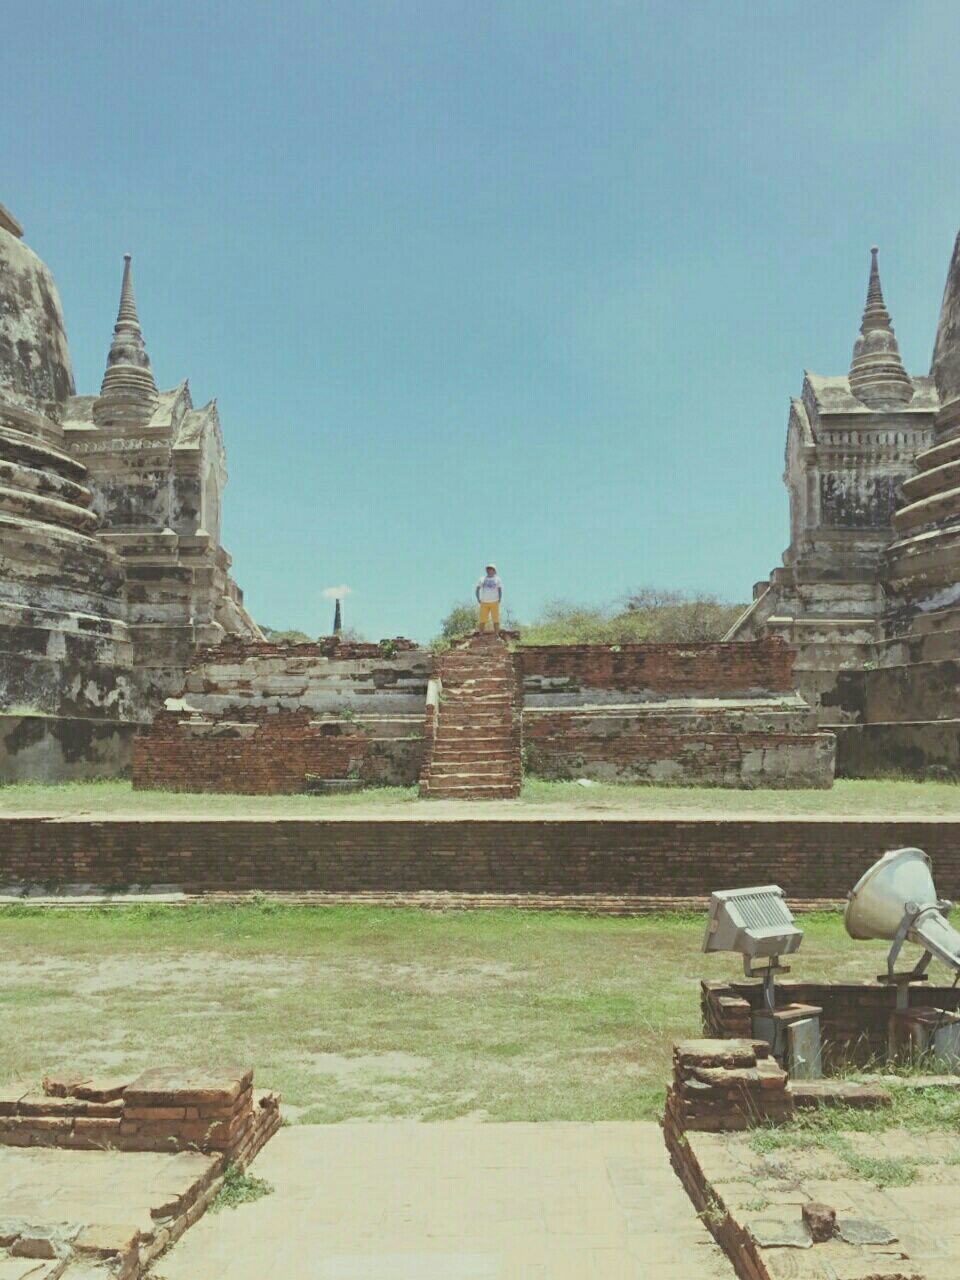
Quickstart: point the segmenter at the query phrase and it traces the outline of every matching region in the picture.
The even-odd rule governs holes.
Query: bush
[[[547,604],[533,624],[522,628],[521,644],[615,644],[669,642],[700,642],[720,640],[747,606],[723,602],[709,594],[688,594],[642,587],[614,605],[591,608],[558,601]]]

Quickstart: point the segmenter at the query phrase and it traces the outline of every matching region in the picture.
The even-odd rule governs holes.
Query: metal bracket
[[[772,1015],[775,1011],[775,981],[777,973],[790,973],[790,966],[780,964],[780,956],[771,956],[764,959],[763,963],[757,963],[756,958],[744,955],[743,960],[744,975],[751,978],[761,977],[763,982],[763,995],[764,1005],[768,1013]]]
[[[908,901],[905,905],[905,912],[898,927],[888,954],[886,981],[897,987],[897,1009],[904,1009],[908,1007],[909,999],[908,985],[923,978],[932,958],[932,953],[925,949],[912,970],[897,973],[895,967],[900,951],[909,931],[920,916],[931,908],[919,906],[915,903]]]

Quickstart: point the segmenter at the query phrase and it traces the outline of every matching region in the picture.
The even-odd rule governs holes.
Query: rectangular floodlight
[[[798,951],[803,935],[802,930],[796,925],[779,886],[769,885],[712,892],[703,947],[704,952],[728,951],[740,954],[748,958],[786,955]]]

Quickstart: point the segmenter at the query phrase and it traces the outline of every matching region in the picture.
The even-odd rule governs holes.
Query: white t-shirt
[[[484,576],[477,583],[477,598],[482,603],[489,603],[498,602],[501,597],[502,585],[499,576]]]

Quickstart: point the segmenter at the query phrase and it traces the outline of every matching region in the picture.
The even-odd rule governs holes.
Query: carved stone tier
[[[817,709],[821,725],[832,727],[861,721],[863,696],[847,676],[874,661],[873,645],[881,638],[885,601],[880,571],[887,549],[896,536],[894,516],[918,454],[933,444],[933,419],[938,403],[932,378],[910,378],[904,370],[882,294],[874,249],[864,316],[847,377],[826,377],[806,371],[801,396],[791,402],[783,478],[790,496],[791,539],[780,566],[755,589],[755,601],[730,632],[729,639],[748,639],[777,634],[797,648],[796,677],[798,689]]]
[[[98,737],[97,759],[83,761],[83,767],[98,773],[98,759],[111,754],[113,733],[138,713],[130,673],[133,651],[124,617],[122,565],[115,553],[98,539],[99,518],[94,510],[87,471],[64,447],[62,417],[73,383],[57,292],[47,269],[6,225],[0,225],[0,300],[13,299],[17,305],[0,306],[0,779],[58,775],[66,753],[81,752],[83,741]]]

